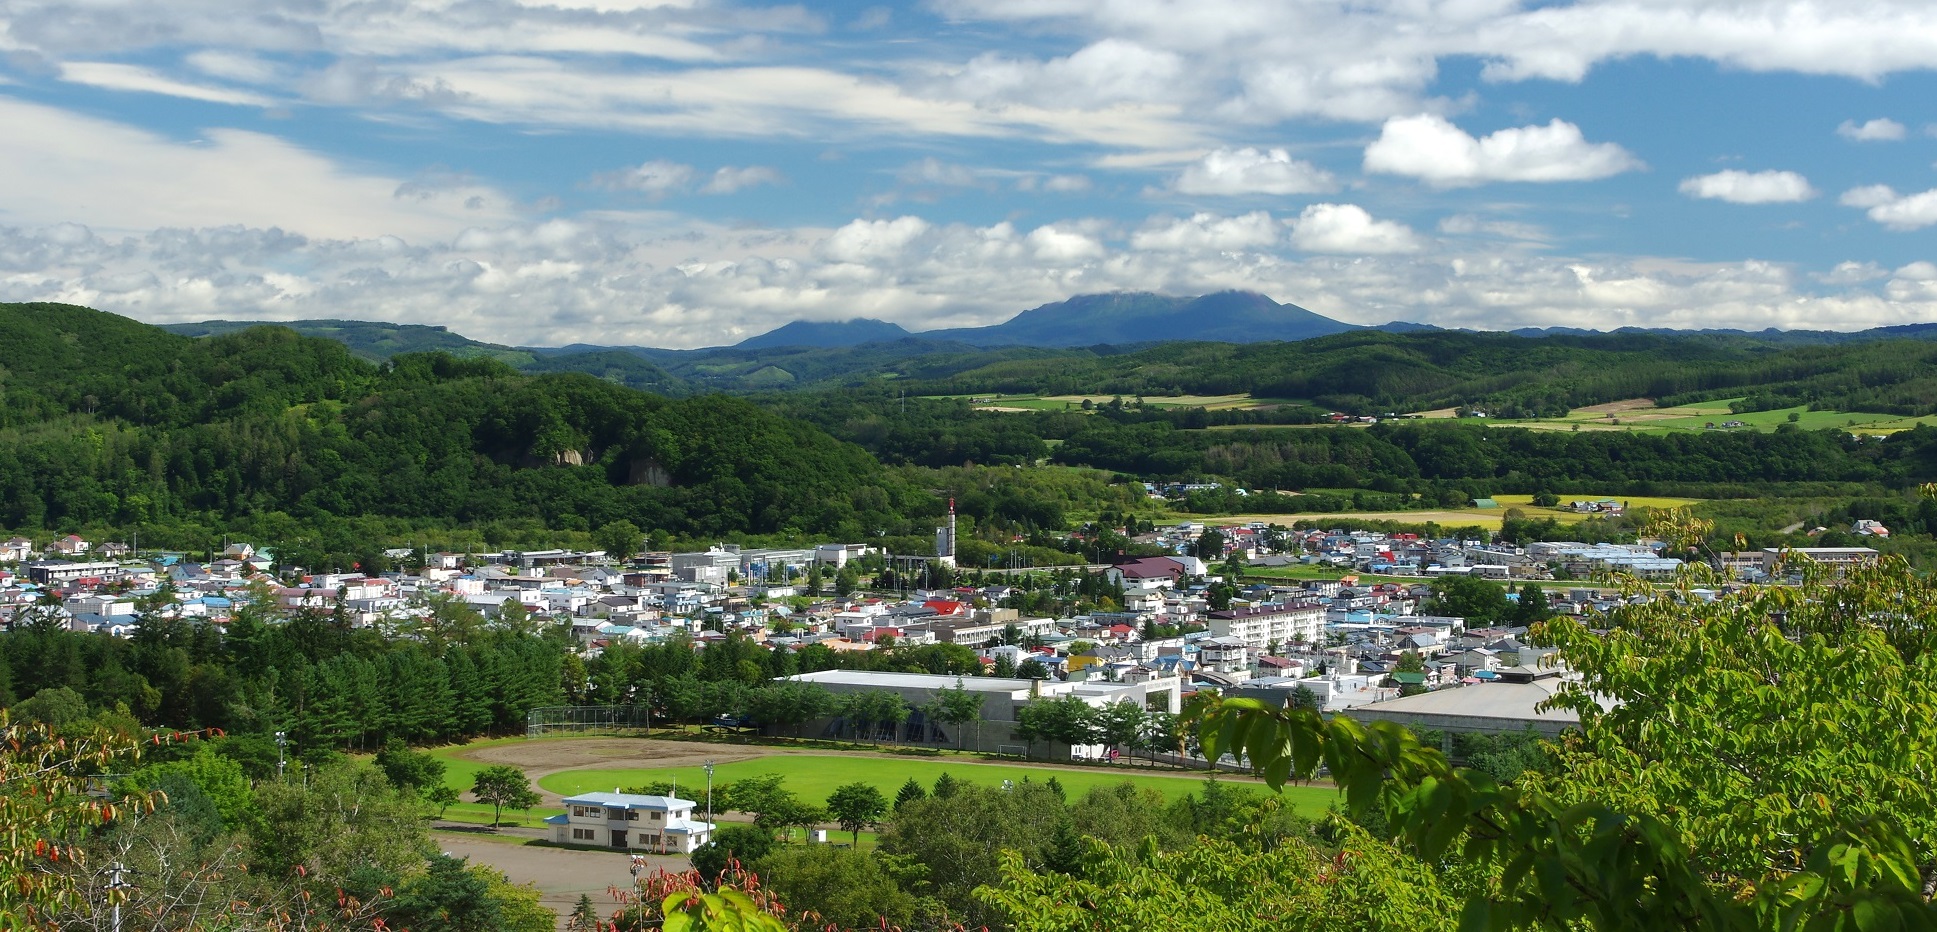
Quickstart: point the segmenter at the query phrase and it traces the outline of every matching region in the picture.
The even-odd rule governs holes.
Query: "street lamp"
[[[712,786],[715,764],[711,759],[705,761],[703,768],[707,779],[706,797],[707,813],[708,837],[710,841],[714,818],[713,807]]]

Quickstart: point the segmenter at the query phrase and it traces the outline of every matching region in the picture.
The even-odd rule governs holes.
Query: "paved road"
[[[495,837],[440,831],[432,836],[443,852],[499,868],[515,883],[532,883],[542,892],[541,902],[560,916],[560,929],[581,894],[589,895],[602,916],[617,908],[607,889],[612,886],[625,887],[631,884],[630,859],[622,852],[587,851],[522,844],[527,836],[506,834]],[[685,857],[647,856],[648,865],[672,871],[683,870],[689,866]]]

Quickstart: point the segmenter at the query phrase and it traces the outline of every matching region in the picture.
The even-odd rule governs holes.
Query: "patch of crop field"
[[[1537,430],[1586,432],[1590,431],[1664,434],[1683,431],[1720,432],[1739,430],[1771,431],[1788,422],[1804,430],[1842,429],[1855,433],[1887,434],[1923,423],[1937,424],[1937,416],[1913,418],[1869,412],[1812,411],[1803,406],[1740,414],[1731,413],[1729,405],[1742,399],[1722,399],[1659,409],[1646,399],[1632,399],[1576,409],[1564,417],[1519,419],[1460,419],[1459,423],[1480,423]],[[1449,409],[1422,413],[1421,417],[1447,417]]]

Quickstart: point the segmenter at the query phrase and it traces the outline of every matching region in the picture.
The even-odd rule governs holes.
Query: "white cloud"
[[[1890,273],[1874,262],[1843,261],[1828,272],[1815,274],[1810,276],[1821,283],[1834,285],[1851,285],[1887,277]]]
[[[1155,220],[1133,234],[1130,243],[1133,249],[1144,250],[1199,251],[1226,251],[1264,248],[1277,243],[1281,237],[1280,225],[1266,211],[1256,211],[1239,216],[1221,217],[1207,213],[1198,213],[1188,218],[1169,220]]]
[[[1045,191],[1060,193],[1078,193],[1090,190],[1092,186],[1091,179],[1081,174],[1061,174],[1049,176],[1042,181],[1040,187]]]
[[[764,185],[780,185],[785,179],[778,170],[763,166],[732,167],[728,166],[717,169],[707,183],[700,189],[703,194],[730,194],[753,187]]]
[[[1910,195],[1900,195],[1889,186],[1880,184],[1849,189],[1839,199],[1839,204],[1864,209],[1870,219],[1892,230],[1910,231],[1937,224],[1937,188]]]
[[[75,221],[100,231],[134,231],[170,227],[213,227],[233,224],[287,230],[308,236],[349,237],[389,234],[412,238],[449,235],[473,224],[505,223],[514,217],[509,198],[483,185],[446,186],[431,197],[396,196],[409,179],[356,172],[277,137],[233,129],[208,129],[197,142],[175,142],[135,128],[0,96],[0,125],[9,129],[0,139],[0,223],[35,226]]]
[[[1878,184],[1850,189],[1840,196],[1839,203],[1844,206],[1863,208],[1871,208],[1890,203],[1899,199],[1896,193],[1890,186]]]
[[[1173,189],[1184,194],[1233,196],[1254,194],[1287,195],[1324,192],[1334,189],[1333,179],[1328,173],[1307,162],[1293,159],[1285,149],[1263,150],[1248,147],[1236,149],[1223,148],[1210,152],[1183,170],[1172,182]]]
[[[822,251],[828,257],[837,261],[861,263],[889,258],[899,254],[931,228],[926,221],[916,216],[903,216],[893,220],[881,221],[855,220],[835,231],[823,244]]]
[[[1937,224],[1937,188],[1868,208],[1867,215],[1873,220],[1893,230],[1910,231]]]
[[[693,166],[663,160],[650,160],[635,167],[594,176],[592,184],[606,190],[639,192],[652,200],[659,200],[671,195],[685,192],[691,188],[695,175]]]
[[[71,62],[60,65],[61,80],[111,90],[158,94],[214,103],[258,107],[272,106],[275,101],[258,94],[226,88],[182,82],[164,76],[150,69],[131,65],[102,62]]]
[[[1363,208],[1353,204],[1322,203],[1308,206],[1292,224],[1292,244],[1305,252],[1350,254],[1355,255],[1412,253],[1422,249],[1420,238],[1408,227],[1398,222],[1374,220]]]
[[[1904,139],[1906,135],[1906,129],[1904,125],[1888,118],[1875,118],[1860,124],[1847,120],[1840,124],[1837,130],[1838,135],[1854,141],[1896,141]]]
[[[1176,91],[1184,59],[1174,52],[1158,50],[1117,38],[1104,38],[1068,56],[1041,61],[1010,58],[994,53],[983,54],[944,76],[944,83],[936,89],[947,95],[986,104],[1020,103],[1053,108],[1094,109],[1124,103],[1146,103],[1170,98]]]
[[[1091,236],[1067,225],[1044,225],[1030,232],[1026,240],[1035,258],[1054,263],[1084,262],[1102,257],[1106,251],[1103,244]]]
[[[1547,125],[1504,129],[1477,139],[1438,115],[1422,114],[1386,120],[1379,138],[1364,150],[1364,169],[1369,172],[1417,177],[1437,187],[1463,186],[1493,181],[1544,182],[1594,180],[1643,167],[1642,163],[1615,143],[1588,143],[1575,125],[1555,118]]]
[[[1711,174],[1686,178],[1678,188],[1682,194],[1696,198],[1721,200],[1738,204],[1795,203],[1813,198],[1817,193],[1803,176],[1795,172],[1770,170],[1752,173],[1738,170],[1727,170]]]

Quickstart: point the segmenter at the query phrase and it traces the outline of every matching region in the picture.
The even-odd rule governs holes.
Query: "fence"
[[[537,737],[549,734],[649,734],[651,725],[650,708],[640,705],[569,706],[542,707],[531,710],[527,718],[527,737]]]

